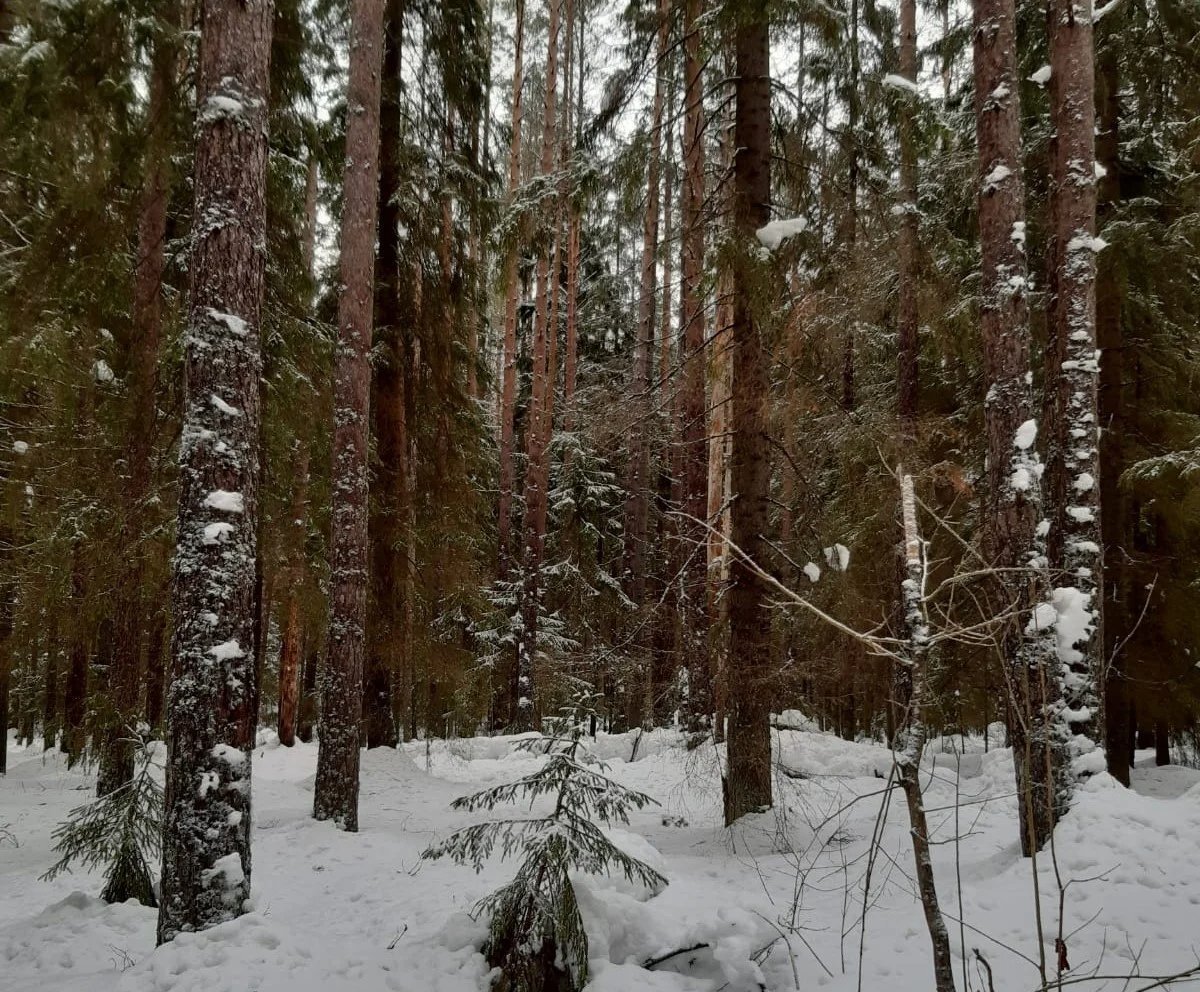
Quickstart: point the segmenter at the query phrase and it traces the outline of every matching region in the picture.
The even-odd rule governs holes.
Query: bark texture
[[[769,629],[764,589],[742,558],[761,564],[765,559],[769,506],[769,466],[766,430],[767,370],[760,315],[771,307],[761,298],[768,283],[755,259],[756,231],[768,222],[770,195],[770,102],[769,35],[765,8],[741,9],[735,32],[736,68],[735,98],[734,215],[735,253],[732,337],[734,389],[732,395],[732,542],[738,549],[730,565],[729,614],[730,621],[728,763],[724,786],[725,821],[730,824],[743,815],[769,806],[772,800],[768,681]]]
[[[328,655],[320,680],[319,749],[314,798],[314,818],[332,821],[346,831],[357,831],[363,670],[367,613],[368,521],[368,444],[373,285],[377,209],[382,47],[384,28],[384,0],[354,0],[351,10],[351,48],[344,195],[340,250],[340,287],[334,382],[334,430],[332,460],[332,532]]]
[[[202,4],[195,170],[195,218],[190,265],[191,285],[185,345],[185,413],[180,449],[180,495],[174,568],[172,674],[167,703],[167,760],[158,941],[165,942],[181,931],[207,928],[243,913],[250,891],[251,758],[255,731],[255,590],[259,492],[260,316],[264,286],[268,83],[273,5],[270,0],[207,0]]]
[[[1046,598],[1045,561],[1035,530],[1040,513],[1040,471],[1035,446],[1037,426],[1032,417],[1024,191],[1022,180],[1014,0],[976,0],[974,7],[974,70],[982,276],[980,316],[986,375],[985,423],[988,455],[988,503],[985,514],[989,560],[1000,572],[1005,601],[1017,609],[1017,617],[1005,637],[1006,675],[1019,802],[1021,843],[1027,857],[1044,844],[1061,809],[1062,794],[1057,782],[1063,761],[1054,713],[1059,703],[1058,667],[1052,636],[1028,625],[1032,609]]]
[[[1047,471],[1051,517],[1050,553],[1052,566],[1064,570],[1060,582],[1087,598],[1092,621],[1089,631],[1074,648],[1064,680],[1067,719],[1076,733],[1073,752],[1090,751],[1100,732],[1098,684],[1105,662],[1102,626],[1104,561],[1101,529],[1098,390],[1099,353],[1096,349],[1096,254],[1103,243],[1095,238],[1096,188],[1092,0],[1051,0],[1047,7],[1051,66],[1050,93],[1052,181],[1051,188],[1052,242],[1048,325],[1051,343],[1046,374],[1046,422],[1050,437]],[[1085,760],[1077,765],[1085,775],[1090,765]]]

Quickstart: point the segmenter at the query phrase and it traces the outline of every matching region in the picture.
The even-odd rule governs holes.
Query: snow
[[[834,545],[824,548],[823,551],[828,566],[832,569],[844,572],[848,569],[850,558],[850,551],[846,546],[840,543],[835,543]]]
[[[919,88],[917,83],[901,75],[889,73],[883,77],[882,81],[884,86],[913,94],[919,94]]]
[[[530,772],[544,759],[514,750],[515,737],[423,742],[363,753],[361,832],[350,835],[310,818],[316,745],[283,746],[265,732],[254,755],[253,898],[247,915],[200,933],[185,933],[155,950],[155,911],[131,903],[108,906],[94,897],[103,880],[88,873],[37,879],[52,860],[50,831],[94,784],[81,766],[68,771],[62,753],[18,746],[10,733],[10,774],[0,780],[0,820],[19,846],[0,839],[0,989],[18,992],[487,992],[490,974],[480,951],[486,924],[469,916],[475,902],[511,875],[511,863],[488,862],[481,871],[418,858],[429,841],[487,816],[450,810],[456,797]],[[687,749],[682,734],[657,730],[643,737],[636,762],[628,762],[635,734],[601,735],[596,744],[616,779],[661,801],[610,834],[620,845],[664,871],[671,883],[656,896],[601,877],[573,879],[589,939],[592,992],[733,992],[811,990],[853,992],[863,990],[931,988],[931,953],[911,881],[911,850],[902,797],[893,791],[886,817],[879,817],[892,755],[882,746],[821,733],[802,712],[784,711],[771,738],[779,768],[776,807],[727,831],[721,825],[720,748]],[[1099,963],[1106,974],[1166,974],[1192,967],[1200,884],[1194,839],[1200,835],[1200,770],[1153,767],[1153,751],[1138,753],[1130,791],[1099,770],[1085,783],[1055,837],[1055,856],[1067,887],[1064,924],[1073,976],[1084,979]],[[1011,755],[995,733],[987,754],[980,738],[934,737],[922,762],[934,861],[958,971],[976,946],[994,968],[996,992],[1020,992],[1039,987],[1030,862],[1018,854]],[[1042,856],[1036,866],[1051,961],[1059,898],[1053,862]],[[862,962],[859,942],[867,852],[878,820],[883,838],[872,878]],[[241,877],[243,863],[232,853],[210,868],[209,883],[225,889]],[[709,945],[648,971],[640,963],[698,943]],[[956,794],[967,800],[956,831],[953,805]],[[1082,981],[1079,992],[1098,992],[1103,983]],[[1103,758],[1095,751],[1078,759],[1095,764]]]
[[[213,545],[222,543],[232,534],[235,529],[233,525],[227,522],[216,522],[205,525],[203,530],[202,543],[205,545]]]
[[[222,490],[214,490],[207,495],[203,503],[207,507],[226,512],[240,514],[244,512],[244,501],[241,493]]]
[[[821,569],[816,563],[809,561],[803,568],[804,573],[811,583],[817,583],[821,575]]]
[[[802,217],[772,221],[757,230],[756,235],[760,243],[769,251],[776,251],[786,239],[801,233],[808,228],[807,218]]]
[[[1118,6],[1123,0],[1111,0],[1094,11],[1092,19],[1093,24],[1100,20]]]
[[[1012,175],[1012,170],[1007,166],[1003,164],[996,164],[984,178],[983,183],[983,187],[985,192],[993,191],[1002,182]]]
[[[228,331],[238,337],[244,337],[249,333],[246,323],[241,317],[209,308],[207,312],[209,318],[215,322],[224,325]]]
[[[12,449],[15,454],[20,455],[24,455],[28,452],[29,446],[27,442],[20,440],[13,441]]]
[[[97,359],[93,366],[93,375],[96,382],[100,384],[104,384],[113,383],[115,375],[112,369],[104,359]]]
[[[1044,65],[1027,78],[1039,86],[1045,86],[1050,80],[1052,73],[1052,69],[1050,65]]]
[[[209,649],[208,654],[218,661],[241,658],[245,656],[245,653],[236,639],[230,639],[215,646]]]
[[[1025,451],[1030,449],[1036,440],[1038,428],[1037,422],[1033,419],[1028,419],[1019,426],[1014,438],[1014,444],[1020,450]]]
[[[230,405],[220,397],[213,393],[210,397],[211,404],[222,413],[226,415],[238,417],[242,416],[242,411]]]

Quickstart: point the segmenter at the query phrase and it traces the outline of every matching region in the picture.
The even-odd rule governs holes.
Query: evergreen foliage
[[[422,856],[430,859],[446,857],[479,870],[490,856],[520,860],[513,880],[477,903],[474,911],[489,918],[489,936],[484,952],[489,962],[503,971],[498,988],[528,991],[549,989],[578,991],[588,980],[587,940],[570,873],[618,875],[657,891],[666,885],[667,879],[645,863],[625,853],[606,836],[598,824],[628,823],[629,813],[656,803],[653,798],[620,785],[605,774],[606,766],[587,751],[582,709],[577,708],[563,722],[560,731],[519,741],[519,748],[547,758],[541,769],[523,778],[458,799],[452,808],[465,812],[490,811],[498,806],[549,799],[553,809],[539,816],[492,820],[466,827],[427,849]]]
[[[66,820],[52,834],[59,859],[41,878],[48,881],[74,868],[102,869],[106,876],[100,898],[109,903],[122,902],[132,898],[149,907],[158,906],[150,865],[160,853],[163,789],[154,776],[155,767],[149,745],[148,728],[143,725],[128,739],[134,750],[135,774],[130,781],[102,797],[71,810]]]

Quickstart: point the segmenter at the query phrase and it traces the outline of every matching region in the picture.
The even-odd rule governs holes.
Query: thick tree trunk
[[[405,413],[405,351],[400,309],[401,280],[399,214],[400,176],[402,0],[387,0],[380,117],[380,179],[378,197],[378,252],[375,260],[374,323],[378,343],[373,368],[371,409],[375,438],[375,463],[370,492],[371,608],[367,628],[367,659],[363,690],[365,743],[367,747],[394,747],[398,740],[393,704],[393,684],[402,666],[400,627],[400,559],[408,553],[408,542],[402,529],[407,460],[407,443]]]
[[[1052,242],[1048,325],[1050,337],[1046,374],[1046,413],[1051,534],[1049,543],[1051,566],[1063,569],[1062,583],[1087,598],[1092,626],[1077,643],[1066,685],[1066,717],[1076,734],[1095,742],[1099,737],[1100,719],[1097,685],[1105,664],[1102,624],[1104,563],[1101,526],[1099,449],[1098,354],[1096,347],[1096,254],[1102,243],[1096,240],[1095,129],[1092,0],[1051,0],[1047,8],[1051,66],[1050,89],[1052,181],[1051,188]],[[1078,763],[1082,774],[1089,774],[1087,761]],[[1085,745],[1081,740],[1073,746],[1077,754]]]
[[[1022,181],[1014,0],[976,0],[974,7],[974,54],[975,110],[978,140],[979,216],[982,265],[981,332],[988,389],[985,410],[988,456],[988,504],[985,515],[990,564],[1001,571],[1004,596],[1020,611],[1005,640],[1012,740],[1019,798],[1021,844],[1027,857],[1048,839],[1064,799],[1058,782],[1063,761],[1049,711],[1056,693],[1058,665],[1052,640],[1042,631],[1025,632],[1030,610],[1047,597],[1047,584],[1037,567],[1018,572],[1038,550],[1035,526],[1040,515],[1039,466],[1035,449],[1036,423],[1031,417],[1030,359],[1025,242],[1024,186]]]
[[[516,401],[518,308],[520,288],[519,271],[519,241],[515,235],[505,255],[504,269],[505,303],[501,379],[500,416],[498,533],[499,573],[501,578],[507,577],[511,552],[512,498],[515,480],[514,457],[514,429]],[[507,188],[508,206],[512,209],[520,182],[521,164],[524,16],[524,0],[517,0],[515,15],[515,51],[512,83],[511,136]],[[512,683],[511,679],[499,689],[496,708],[502,724],[516,715],[509,710],[508,699]]]
[[[377,212],[382,50],[384,27],[384,0],[354,0],[351,12],[351,59],[347,105],[351,108],[347,132],[340,256],[339,336],[334,375],[334,414],[330,612],[327,660],[321,678],[318,763],[314,797],[314,818],[332,821],[346,831],[357,831],[364,642],[367,614],[368,520],[368,444],[373,282]]]
[[[202,5],[195,168],[195,230],[190,262],[191,287],[185,357],[185,411],[180,453],[180,489],[174,581],[174,644],[169,696],[159,943],[170,940],[180,931],[205,929],[243,913],[250,893],[251,758],[255,735],[255,587],[259,506],[260,322],[265,263],[268,80],[273,6],[270,0],[206,0]]]
[[[531,402],[530,406],[525,487],[523,582],[521,601],[522,626],[518,647],[516,681],[513,687],[512,710],[515,726],[521,730],[534,729],[540,722],[535,681],[539,605],[540,573],[544,552],[549,473],[548,450],[555,370],[551,364],[552,352],[551,338],[557,336],[557,328],[551,325],[550,248],[544,248],[539,256],[537,270],[537,310],[535,316]],[[552,175],[555,160],[559,17],[561,0],[550,0],[541,164],[542,176]]]
[[[679,358],[683,381],[679,399],[681,506],[684,515],[679,525],[681,552],[685,557],[680,612],[681,645],[688,673],[688,695],[684,717],[689,731],[697,735],[709,728],[713,710],[713,678],[707,642],[709,613],[706,602],[707,549],[711,547],[704,521],[716,523],[720,508],[709,506],[707,488],[708,459],[705,414],[705,317],[702,285],[705,247],[704,124],[701,0],[684,0],[683,46],[684,50],[685,110],[682,151],[684,166],[681,209],[681,318]]]
[[[174,39],[159,37],[155,43],[151,66],[148,111],[148,137],[138,224],[138,241],[134,273],[130,372],[127,380],[130,396],[127,447],[128,474],[124,486],[125,520],[121,543],[128,557],[121,572],[115,598],[116,636],[114,663],[108,677],[106,718],[101,732],[97,794],[102,797],[133,778],[133,755],[129,738],[131,724],[136,721],[142,645],[142,588],[144,581],[145,504],[152,485],[151,448],[156,417],[157,366],[162,335],[162,280],[164,270],[170,159],[170,107],[174,86],[175,48]],[[167,30],[173,27],[172,4],[167,2]]]
[[[725,822],[729,824],[746,814],[772,805],[769,681],[769,628],[764,589],[742,557],[761,565],[765,560],[770,471],[766,430],[767,376],[766,355],[758,319],[767,302],[752,296],[764,281],[753,258],[757,246],[756,231],[768,222],[770,197],[770,100],[769,33],[765,9],[741,10],[735,33],[736,57],[734,191],[734,227],[737,249],[734,272],[732,341],[734,389],[732,395],[732,542],[738,549],[731,563],[730,620],[728,766],[724,782]]]

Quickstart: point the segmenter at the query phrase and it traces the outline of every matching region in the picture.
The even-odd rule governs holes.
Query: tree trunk
[[[387,0],[380,117],[380,179],[378,197],[378,251],[375,261],[374,324],[378,342],[373,370],[371,407],[376,457],[370,492],[371,608],[367,626],[367,658],[363,700],[366,747],[394,747],[398,740],[393,704],[393,680],[397,679],[403,662],[399,627],[401,590],[398,580],[401,558],[408,554],[408,542],[402,528],[407,456],[405,412],[405,353],[400,308],[401,281],[399,217],[401,116],[401,61],[403,18],[403,0]]]
[[[297,720],[296,736],[304,744],[312,741],[317,709],[317,680],[320,664],[319,649],[314,637],[302,636],[303,668],[301,678],[301,688]]]
[[[898,93],[899,110],[900,158],[898,267],[899,289],[897,326],[898,334],[898,410],[901,442],[907,446],[915,442],[918,407],[918,386],[919,328],[917,255],[919,230],[918,185],[918,166],[915,133],[916,94],[903,89]],[[915,86],[919,70],[916,27],[916,0],[901,0],[899,22],[899,74]]]
[[[929,628],[925,605],[926,564],[917,519],[915,495],[911,476],[902,473],[901,484],[904,543],[903,548],[904,577],[901,588],[907,643],[903,650],[904,657],[896,666],[895,693],[897,734],[893,752],[897,778],[905,798],[909,819],[918,889],[932,946],[936,992],[954,992],[953,959],[946,923],[940,909],[931,854],[931,846],[920,778],[920,763],[928,732],[924,714],[929,692]],[[912,24],[901,9],[901,33],[904,38],[906,20]],[[915,0],[905,0],[904,6],[913,7],[915,16]]]
[[[514,462],[514,426],[516,401],[518,308],[520,285],[518,266],[519,262],[519,238],[515,235],[506,253],[504,265],[505,305],[501,379],[500,418],[501,423],[498,522],[499,576],[507,577],[511,551],[512,497],[515,479]],[[513,207],[520,182],[521,164],[524,15],[524,0],[517,0],[515,15],[515,50],[512,86],[513,90],[511,116],[512,134],[510,148],[507,193],[509,209]],[[508,711],[507,700],[512,680],[503,686],[497,698],[497,706],[502,722],[516,716]]]
[[[108,709],[101,735],[96,795],[104,796],[132,779],[133,755],[129,738],[131,724],[136,720],[142,644],[142,587],[144,582],[145,504],[152,485],[151,449],[156,417],[157,366],[162,334],[162,282],[164,269],[170,160],[170,106],[173,93],[176,52],[173,38],[159,36],[155,42],[151,66],[148,111],[149,128],[138,224],[138,238],[134,274],[129,385],[130,398],[127,443],[128,474],[124,486],[125,520],[121,543],[128,557],[121,571],[115,596],[116,638],[114,664],[107,682]],[[168,22],[160,30],[174,29],[173,4],[164,4]]]
[[[58,723],[59,653],[60,655],[58,604],[52,601],[48,611],[47,648],[44,676],[44,690],[42,712],[43,748],[48,751],[55,747],[57,741]]]
[[[650,128],[650,148],[646,176],[646,199],[643,216],[642,244],[638,309],[638,335],[635,346],[631,408],[635,417],[630,436],[630,475],[625,527],[626,545],[627,595],[641,614],[636,621],[640,632],[631,646],[635,671],[641,674],[641,719],[646,726],[653,725],[652,703],[655,688],[648,636],[650,625],[644,612],[647,608],[647,557],[650,487],[650,436],[654,419],[654,373],[653,348],[656,321],[657,263],[663,102],[666,80],[664,67],[667,41],[666,5],[660,0],[658,14],[657,67]]]
[[[550,339],[557,336],[557,328],[551,325],[550,248],[545,248],[539,255],[537,269],[537,309],[535,317],[531,402],[530,406],[525,487],[525,541],[523,565],[524,571],[521,599],[522,625],[518,648],[516,679],[512,701],[515,726],[520,730],[534,729],[540,722],[535,680],[540,579],[546,528],[549,467],[547,454],[555,370],[550,364],[552,352]],[[550,0],[541,164],[542,176],[549,176],[554,170],[556,143],[556,92],[560,0]]]
[[[307,528],[306,517],[309,458],[307,448],[302,447],[297,453],[291,510],[286,527],[288,538],[288,560],[284,578],[286,585],[284,604],[278,682],[278,714],[277,727],[280,743],[289,747],[294,745],[299,702],[302,630],[299,599],[304,579],[304,547]]]
[[[145,707],[146,721],[153,732],[161,732],[163,721],[163,707],[166,676],[167,657],[165,647],[168,612],[165,606],[156,605],[152,610],[146,657],[146,702]]]
[[[174,636],[171,684],[168,697],[166,786],[158,941],[163,943],[182,930],[201,930],[241,915],[250,895],[250,779],[254,731],[255,583],[257,552],[260,415],[260,315],[263,294],[266,232],[267,106],[273,6],[270,0],[203,0],[197,87],[197,139],[195,161],[195,230],[190,262],[191,290],[185,353],[185,411],[180,453],[180,488],[174,580]]]
[[[1097,343],[1102,353],[1098,399],[1100,406],[1100,458],[1105,470],[1100,475],[1105,582],[1104,613],[1104,729],[1108,773],[1128,787],[1130,782],[1127,658],[1119,653],[1131,623],[1131,581],[1124,563],[1131,537],[1127,506],[1118,482],[1126,467],[1125,444],[1125,346],[1121,323],[1123,299],[1114,251],[1100,254],[1096,286]],[[1103,22],[1106,36],[1099,45],[1099,71],[1096,94],[1099,123],[1096,138],[1097,163],[1100,170],[1098,206],[1101,235],[1121,199],[1119,152],[1119,71],[1117,44],[1120,37],[1121,7],[1116,7]]]
[[[1170,765],[1171,761],[1169,741],[1169,728],[1166,719],[1158,718],[1155,722],[1155,764],[1159,767]]]
[[[1098,684],[1105,662],[1103,632],[1103,551],[1101,525],[1099,452],[1098,357],[1096,349],[1096,255],[1101,243],[1095,240],[1095,102],[1091,0],[1050,0],[1048,11],[1051,75],[1049,82],[1052,140],[1050,281],[1045,421],[1050,434],[1047,471],[1052,529],[1049,544],[1051,565],[1065,570],[1061,581],[1088,598],[1092,627],[1077,643],[1066,690],[1066,717],[1076,734],[1094,741],[1100,738]]]
[[[770,471],[766,432],[767,368],[759,318],[766,302],[752,297],[763,282],[761,269],[755,264],[756,231],[768,222],[770,197],[770,86],[768,22],[765,9],[741,10],[735,33],[736,60],[734,190],[734,230],[737,248],[734,268],[732,341],[734,389],[732,395],[732,542],[738,549],[731,563],[730,618],[728,768],[724,782],[725,819],[727,826],[743,815],[772,805],[768,682],[769,674],[769,626],[764,589],[743,558],[761,565],[765,560]]]
[[[688,665],[688,693],[685,718],[688,730],[697,735],[709,728],[713,710],[712,673],[707,642],[709,612],[706,606],[706,577],[709,560],[701,550],[713,547],[703,521],[717,522],[721,496],[715,508],[708,503],[707,482],[708,459],[705,417],[705,327],[703,281],[705,243],[704,128],[701,0],[684,0],[683,40],[685,67],[685,112],[682,150],[684,165],[681,211],[681,318],[679,359],[683,380],[679,403],[682,520],[678,528],[685,564],[680,605],[681,646]]]
[[[1030,357],[1025,246],[1024,186],[1022,181],[1014,0],[976,0],[974,7],[974,59],[975,111],[978,140],[979,214],[982,270],[981,332],[988,390],[985,411],[988,457],[988,504],[985,516],[990,565],[1001,570],[1003,595],[1019,612],[1005,638],[1011,731],[1019,800],[1021,843],[1027,857],[1040,848],[1050,835],[1063,798],[1057,782],[1062,765],[1048,711],[1054,699],[1058,661],[1044,631],[1025,632],[1030,610],[1046,597],[1047,584],[1037,568],[1017,572],[1038,550],[1035,526],[1040,516],[1039,466],[1034,445],[1037,424],[1031,419]]]
[[[848,267],[854,265],[857,239],[858,215],[857,198],[860,172],[858,130],[861,112],[860,101],[861,71],[859,45],[859,0],[850,0],[849,25],[850,72],[847,107],[846,143],[849,162],[847,172],[847,213],[843,221],[842,243]],[[842,386],[842,407],[847,410],[854,410],[857,399],[856,372],[856,317],[852,312],[847,314],[843,351]]]
[[[314,797],[314,817],[352,832],[357,830],[363,665],[366,619],[368,548],[368,441],[374,252],[376,235],[384,0],[353,0],[351,15],[351,58],[348,101],[351,112],[347,129],[340,263],[339,327],[334,376],[334,416],[330,612],[327,661],[322,673],[318,763]]]
[[[86,741],[85,723],[88,691],[89,663],[91,644],[91,624],[86,612],[87,596],[87,579],[83,561],[82,540],[77,539],[73,547],[70,601],[71,619],[70,662],[65,685],[63,710],[64,720],[63,749],[68,757],[68,768],[72,767],[82,756]]]

